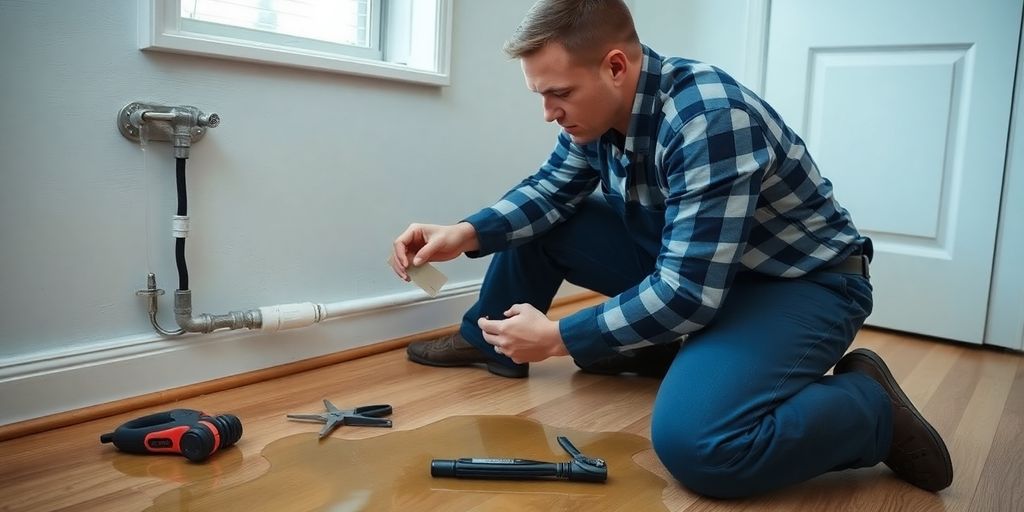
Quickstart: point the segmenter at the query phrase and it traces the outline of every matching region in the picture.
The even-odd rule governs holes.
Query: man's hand
[[[515,304],[504,313],[506,320],[491,320],[484,318],[478,319],[478,325],[482,329],[484,340],[495,346],[497,351],[509,357],[516,363],[538,362],[553,356],[569,355],[560,334],[557,321],[550,320],[541,312],[529,304]]]
[[[406,281],[410,279],[406,270],[411,265],[416,266],[433,261],[448,261],[466,252],[480,249],[475,229],[471,224],[464,222],[454,225],[412,224],[393,242],[393,250],[392,267],[397,276]]]

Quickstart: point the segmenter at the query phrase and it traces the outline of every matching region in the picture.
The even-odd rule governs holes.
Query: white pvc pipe
[[[383,296],[330,303],[324,305],[325,318],[336,318],[348,316],[382,308],[401,306],[424,301],[425,292],[417,290]],[[475,280],[450,285],[436,297],[427,300],[436,300],[461,295],[478,292],[481,281]]]
[[[309,326],[329,318],[337,318],[354,315],[369,311],[406,305],[423,301],[424,293],[420,291],[412,291],[371,298],[357,299],[324,304],[319,304],[308,302],[267,306],[259,308],[262,319],[261,331],[275,331]],[[436,297],[428,300],[434,300],[478,292],[480,285],[480,280],[463,282],[450,286]]]

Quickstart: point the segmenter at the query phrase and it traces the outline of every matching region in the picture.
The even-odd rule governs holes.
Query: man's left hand
[[[546,315],[529,304],[516,304],[504,312],[506,319],[502,320],[478,319],[478,326],[482,329],[484,340],[496,347],[496,351],[507,356],[518,364],[541,361],[549,357],[568,355],[569,353],[564,344],[558,326],[558,322],[548,319]]]

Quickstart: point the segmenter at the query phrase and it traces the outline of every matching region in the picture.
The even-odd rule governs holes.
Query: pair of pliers
[[[340,410],[329,401],[324,398],[323,403],[327,409],[327,413],[313,414],[288,414],[286,418],[300,420],[314,421],[326,423],[319,433],[319,438],[322,439],[339,426],[344,425],[379,427],[392,428],[392,421],[381,417],[393,414],[392,407],[386,404],[368,405],[346,410]]]

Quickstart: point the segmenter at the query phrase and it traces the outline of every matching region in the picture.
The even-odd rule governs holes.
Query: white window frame
[[[138,43],[140,49],[207,56],[373,77],[440,86],[450,85],[450,62],[452,6],[454,0],[437,0],[436,23],[432,35],[407,24],[413,10],[411,0],[386,0],[384,7],[384,36],[370,35],[380,41],[375,47],[356,56],[349,48],[346,53],[330,51],[331,43],[301,47],[286,44],[289,35],[274,39],[261,36],[258,41],[245,38],[248,29],[223,28],[219,31],[196,31],[204,22],[181,19],[181,0],[139,0],[139,24]],[[389,25],[406,22],[406,31],[386,30]],[[434,41],[434,52],[428,51]]]

